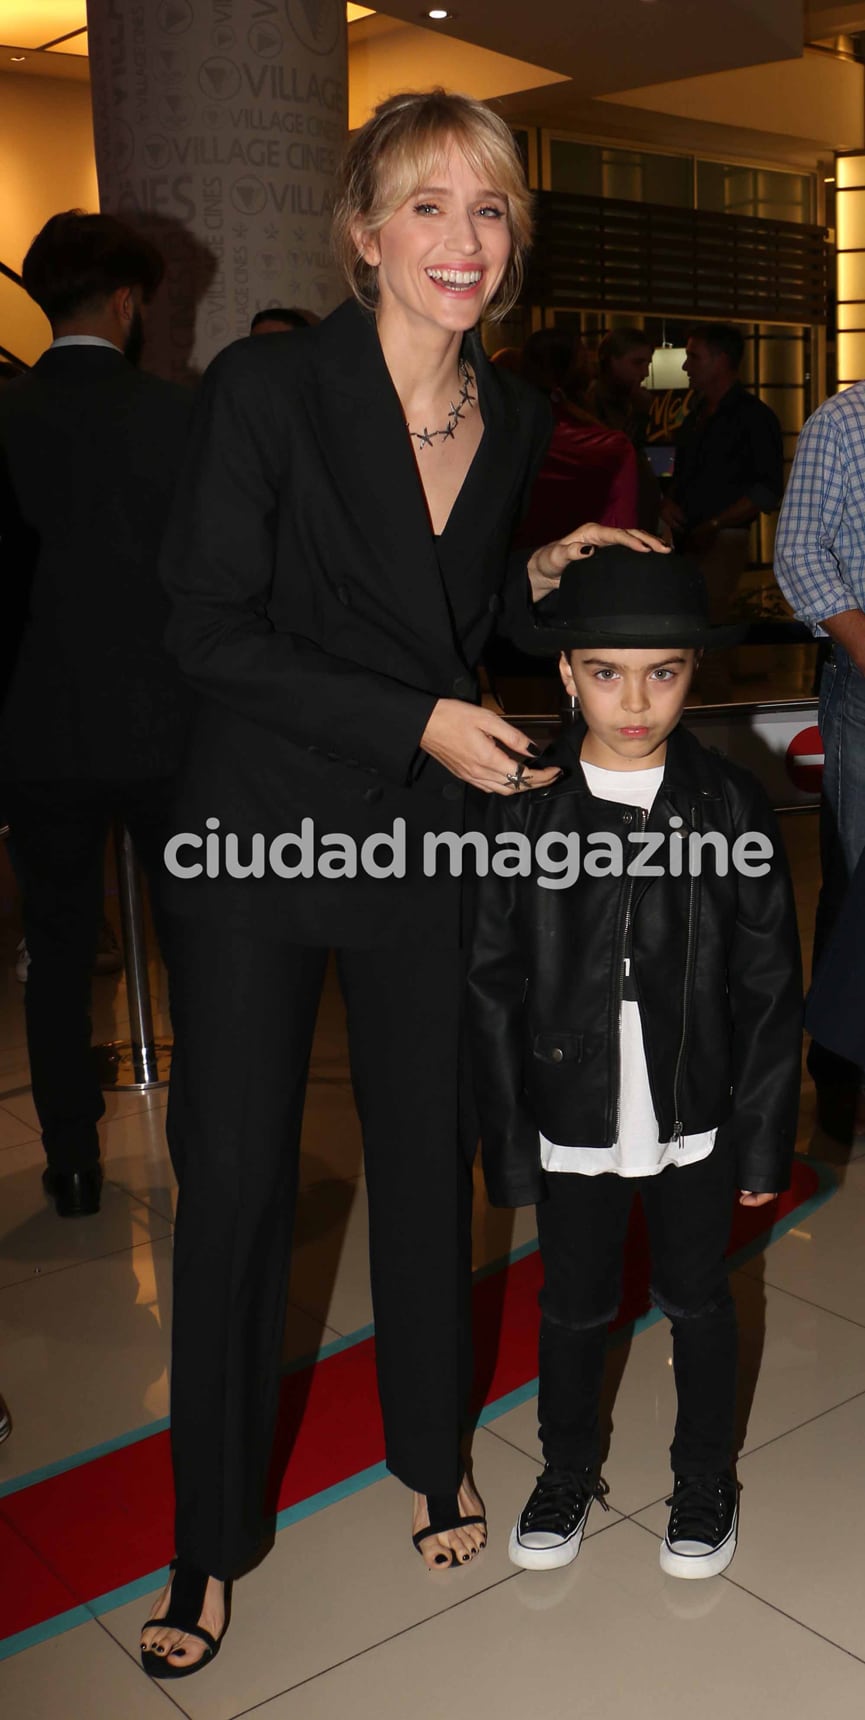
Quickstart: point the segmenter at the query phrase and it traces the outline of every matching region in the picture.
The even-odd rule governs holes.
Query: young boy
[[[626,1228],[635,1188],[641,1195],[651,1241],[653,1301],[671,1320],[678,1413],[671,1456],[675,1482],[660,1565],[674,1577],[710,1577],[727,1568],[737,1545],[738,1487],[733,1473],[737,1335],[725,1263],[735,1191],[745,1207],[767,1204],[789,1181],[800,1093],[801,971],[794,902],[779,832],[763,792],[749,773],[702,747],[678,722],[703,648],[730,642],[738,630],[710,626],[703,576],[684,557],[610,549],[564,572],[553,624],[538,633],[538,651],[559,653],[564,689],[578,699],[583,720],[564,733],[552,756],[564,774],[534,794],[515,770],[514,797],[491,804],[490,873],[479,885],[470,979],[470,1010],[486,1179],[491,1201],[505,1206],[536,1202],[544,1275],[539,1365],[539,1420],[545,1468],[510,1537],[510,1558],[527,1569],[550,1568],[576,1558],[592,1500],[603,1497],[598,1413],[608,1326],[618,1308]]]

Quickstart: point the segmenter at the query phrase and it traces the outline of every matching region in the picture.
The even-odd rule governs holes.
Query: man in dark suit
[[[157,553],[186,436],[189,400],[183,391],[134,368],[142,341],[142,311],[163,276],[162,259],[150,244],[113,217],[69,212],[52,217],[34,241],[23,264],[23,284],[51,322],[54,341],[31,371],[0,394],[0,444],[22,526],[4,563],[4,611],[12,611],[29,583],[27,617],[0,717],[0,791],[10,824],[30,965],[25,998],[33,1093],[48,1161],[44,1182],[61,1217],[98,1212],[101,1183],[97,1123],[105,1107],[90,1054],[90,979],[101,920],[105,839],[113,817],[125,821],[150,880],[156,911],[162,849],[170,830],[172,782],[184,745],[189,698],[161,644],[167,607],[155,574]]]

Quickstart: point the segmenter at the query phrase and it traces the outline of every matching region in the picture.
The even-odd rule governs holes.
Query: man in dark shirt
[[[707,581],[713,622],[726,620],[748,556],[749,528],[761,512],[770,513],[779,507],[783,492],[783,445],[780,423],[772,410],[741,385],[738,375],[744,349],[743,335],[731,324],[709,323],[696,326],[689,334],[684,367],[697,398],[678,435],[674,481],[662,507],[662,517],[673,533],[676,546],[695,556]]]
[[[112,217],[71,211],[53,217],[33,242],[23,265],[23,284],[50,320],[54,339],[32,370],[0,391],[0,515],[12,522],[2,544],[1,614],[15,617],[16,649],[8,648],[0,713],[0,805],[9,822],[30,964],[25,1005],[32,1088],[48,1162],[44,1182],[60,1217],[98,1212],[102,1182],[97,1124],[105,1106],[90,1053],[90,983],[102,915],[104,850],[112,817],[126,823],[151,883],[151,898],[158,913],[163,846],[172,829],[172,780],[182,758],[190,695],[161,642],[169,606],[156,575],[157,554],[187,434],[190,401],[185,392],[134,367],[142,332],[142,307],[156,290],[164,265],[152,246]]]

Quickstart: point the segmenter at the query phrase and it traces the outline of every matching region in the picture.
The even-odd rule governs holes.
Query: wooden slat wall
[[[832,254],[823,227],[556,192],[538,192],[536,203],[536,235],[522,302],[551,308],[586,307],[686,318],[722,318],[802,325],[823,323],[827,314]]]

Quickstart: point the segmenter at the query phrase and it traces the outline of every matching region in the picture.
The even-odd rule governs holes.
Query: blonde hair
[[[436,88],[430,91],[398,93],[381,104],[352,140],[342,162],[339,191],[333,217],[332,242],[339,263],[355,297],[370,310],[378,303],[377,272],[359,253],[357,229],[370,236],[378,232],[415,191],[423,187],[452,144],[458,147],[474,171],[505,199],[512,249],[505,275],[485,314],[496,321],[507,314],[519,297],[532,236],[532,198],[514,139],[504,119],[474,98]]]

